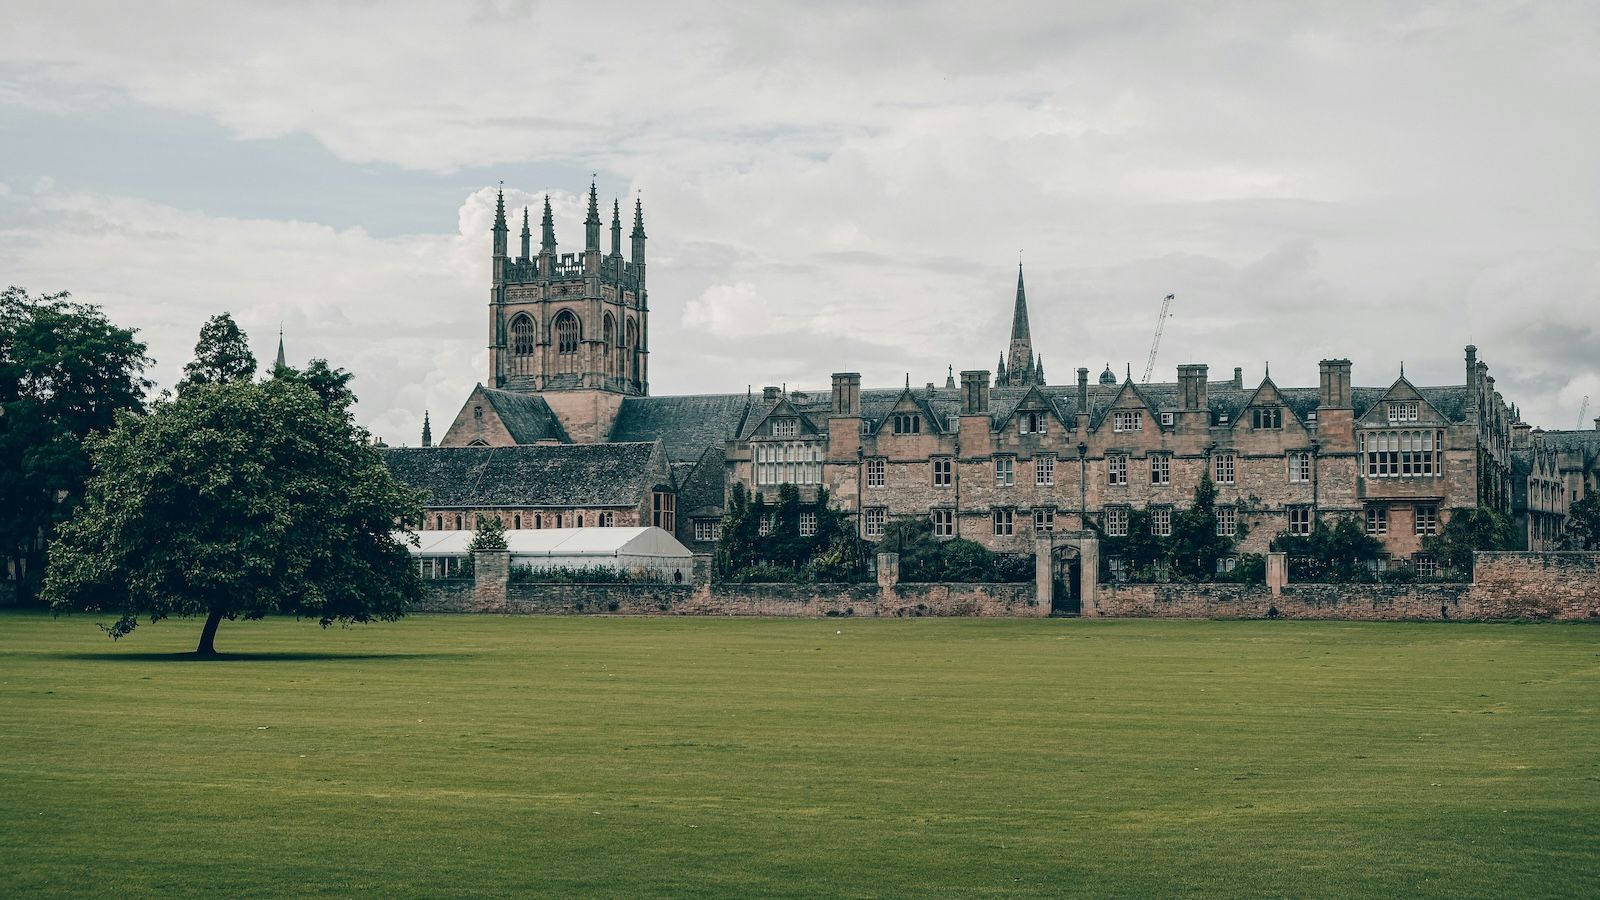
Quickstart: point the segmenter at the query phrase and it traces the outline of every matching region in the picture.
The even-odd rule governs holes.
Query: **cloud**
[[[1566,422],[1572,395],[1600,371],[1587,343],[1597,325],[1600,170],[1591,164],[1600,82],[1596,8],[1580,3],[1502,4],[1116,4],[818,3],[782,17],[759,5],[614,3],[575,19],[545,4],[501,2],[473,6],[178,4],[160,9],[36,4],[12,17],[0,40],[11,73],[0,79],[0,101],[83,116],[117,93],[134,105],[209,117],[252,143],[308,134],[351,167],[382,165],[417,172],[504,170],[511,209],[543,205],[543,171],[590,172],[644,195],[650,240],[652,387],[659,392],[711,391],[784,381],[821,389],[832,370],[861,370],[870,384],[941,381],[946,367],[992,366],[1006,339],[1017,251],[1026,262],[1035,342],[1057,382],[1079,365],[1143,368],[1162,295],[1178,294],[1158,358],[1158,378],[1190,360],[1258,377],[1269,360],[1280,383],[1313,384],[1320,357],[1351,356],[1361,383],[1384,384],[1403,361],[1416,380],[1456,380],[1462,345],[1473,340],[1531,419]],[[364,417],[392,433],[427,407],[448,411],[483,372],[491,188],[464,184],[457,218],[419,235],[236,216],[132,199],[137,189],[86,194],[68,174],[52,171],[58,187],[30,199],[19,175],[0,222],[0,259],[37,289],[68,287],[145,329],[175,372],[202,318],[219,307],[250,315],[259,347],[284,318],[291,345],[362,370]],[[550,195],[564,249],[578,243],[582,180]]]

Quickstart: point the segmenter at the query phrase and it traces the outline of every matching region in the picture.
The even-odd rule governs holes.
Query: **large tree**
[[[1569,509],[1565,543],[1569,550],[1600,550],[1600,492],[1590,491],[1580,500],[1572,504]]]
[[[86,437],[112,428],[119,412],[141,410],[149,383],[141,374],[152,362],[134,331],[111,324],[98,307],[69,301],[67,293],[32,296],[19,287],[10,287],[0,293],[0,547],[26,596],[43,570],[44,547],[79,501],[91,467],[83,445]]]
[[[180,392],[192,385],[222,383],[254,378],[257,362],[248,344],[248,339],[229,314],[225,312],[211,318],[202,326],[195,349],[195,359],[185,366],[184,377],[179,384]]]
[[[353,424],[348,405],[325,398],[301,379],[281,377],[258,383],[247,381],[192,385],[174,399],[158,401],[147,416],[124,416],[112,432],[90,444],[96,472],[79,515],[64,526],[52,551],[44,591],[57,611],[111,611],[121,618],[106,630],[115,638],[132,631],[141,615],[153,622],[169,616],[206,618],[197,653],[213,656],[216,629],[223,619],[257,619],[276,612],[317,619],[320,623],[394,620],[421,589],[406,547],[393,536],[397,524],[420,520],[420,498],[391,477],[365,431]]]

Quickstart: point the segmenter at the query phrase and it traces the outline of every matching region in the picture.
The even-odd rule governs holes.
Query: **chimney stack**
[[[776,386],[765,386],[763,389],[763,402],[771,402],[777,400],[780,395],[780,388]]]
[[[1088,398],[1087,400],[1088,382],[1090,370],[1081,366],[1077,371],[1077,411],[1079,415],[1085,415],[1087,411]]]
[[[1320,362],[1319,408],[1350,408],[1354,405],[1351,393],[1351,361],[1347,359],[1325,359]]]
[[[844,416],[860,416],[860,373],[844,372],[832,374],[832,399],[831,410],[833,415]]]
[[[987,414],[989,410],[989,381],[990,373],[986,370],[966,370],[961,373],[961,415],[974,415]]]
[[[1178,366],[1178,374],[1181,408],[1186,411],[1209,410],[1208,393],[1208,366],[1204,364],[1185,364]]]

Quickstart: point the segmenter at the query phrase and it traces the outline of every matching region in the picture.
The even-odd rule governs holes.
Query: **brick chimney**
[[[1187,411],[1208,410],[1208,366],[1204,364],[1185,364],[1178,366],[1178,380],[1180,388],[1180,399],[1181,409]]]
[[[860,416],[860,373],[846,372],[832,374],[832,398],[831,411],[833,415],[848,416]]]
[[[989,381],[990,373],[986,370],[966,370],[961,373],[961,415],[975,415],[986,414],[989,410]]]
[[[765,386],[763,389],[763,401],[768,402],[774,401],[778,399],[780,395],[780,388],[777,386]]]
[[[1319,390],[1319,408],[1350,408],[1354,405],[1351,393],[1351,361],[1347,359],[1324,359],[1319,364],[1320,379]]]

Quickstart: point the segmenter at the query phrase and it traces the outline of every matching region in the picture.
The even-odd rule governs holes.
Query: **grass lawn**
[[[188,661],[200,623],[165,621],[112,645],[87,617],[0,616],[0,894],[144,896],[827,895],[1594,896],[1600,884],[1600,628],[1588,626],[1304,622],[684,619],[438,617],[323,632],[312,622],[223,623],[217,647],[243,655],[213,663]]]

